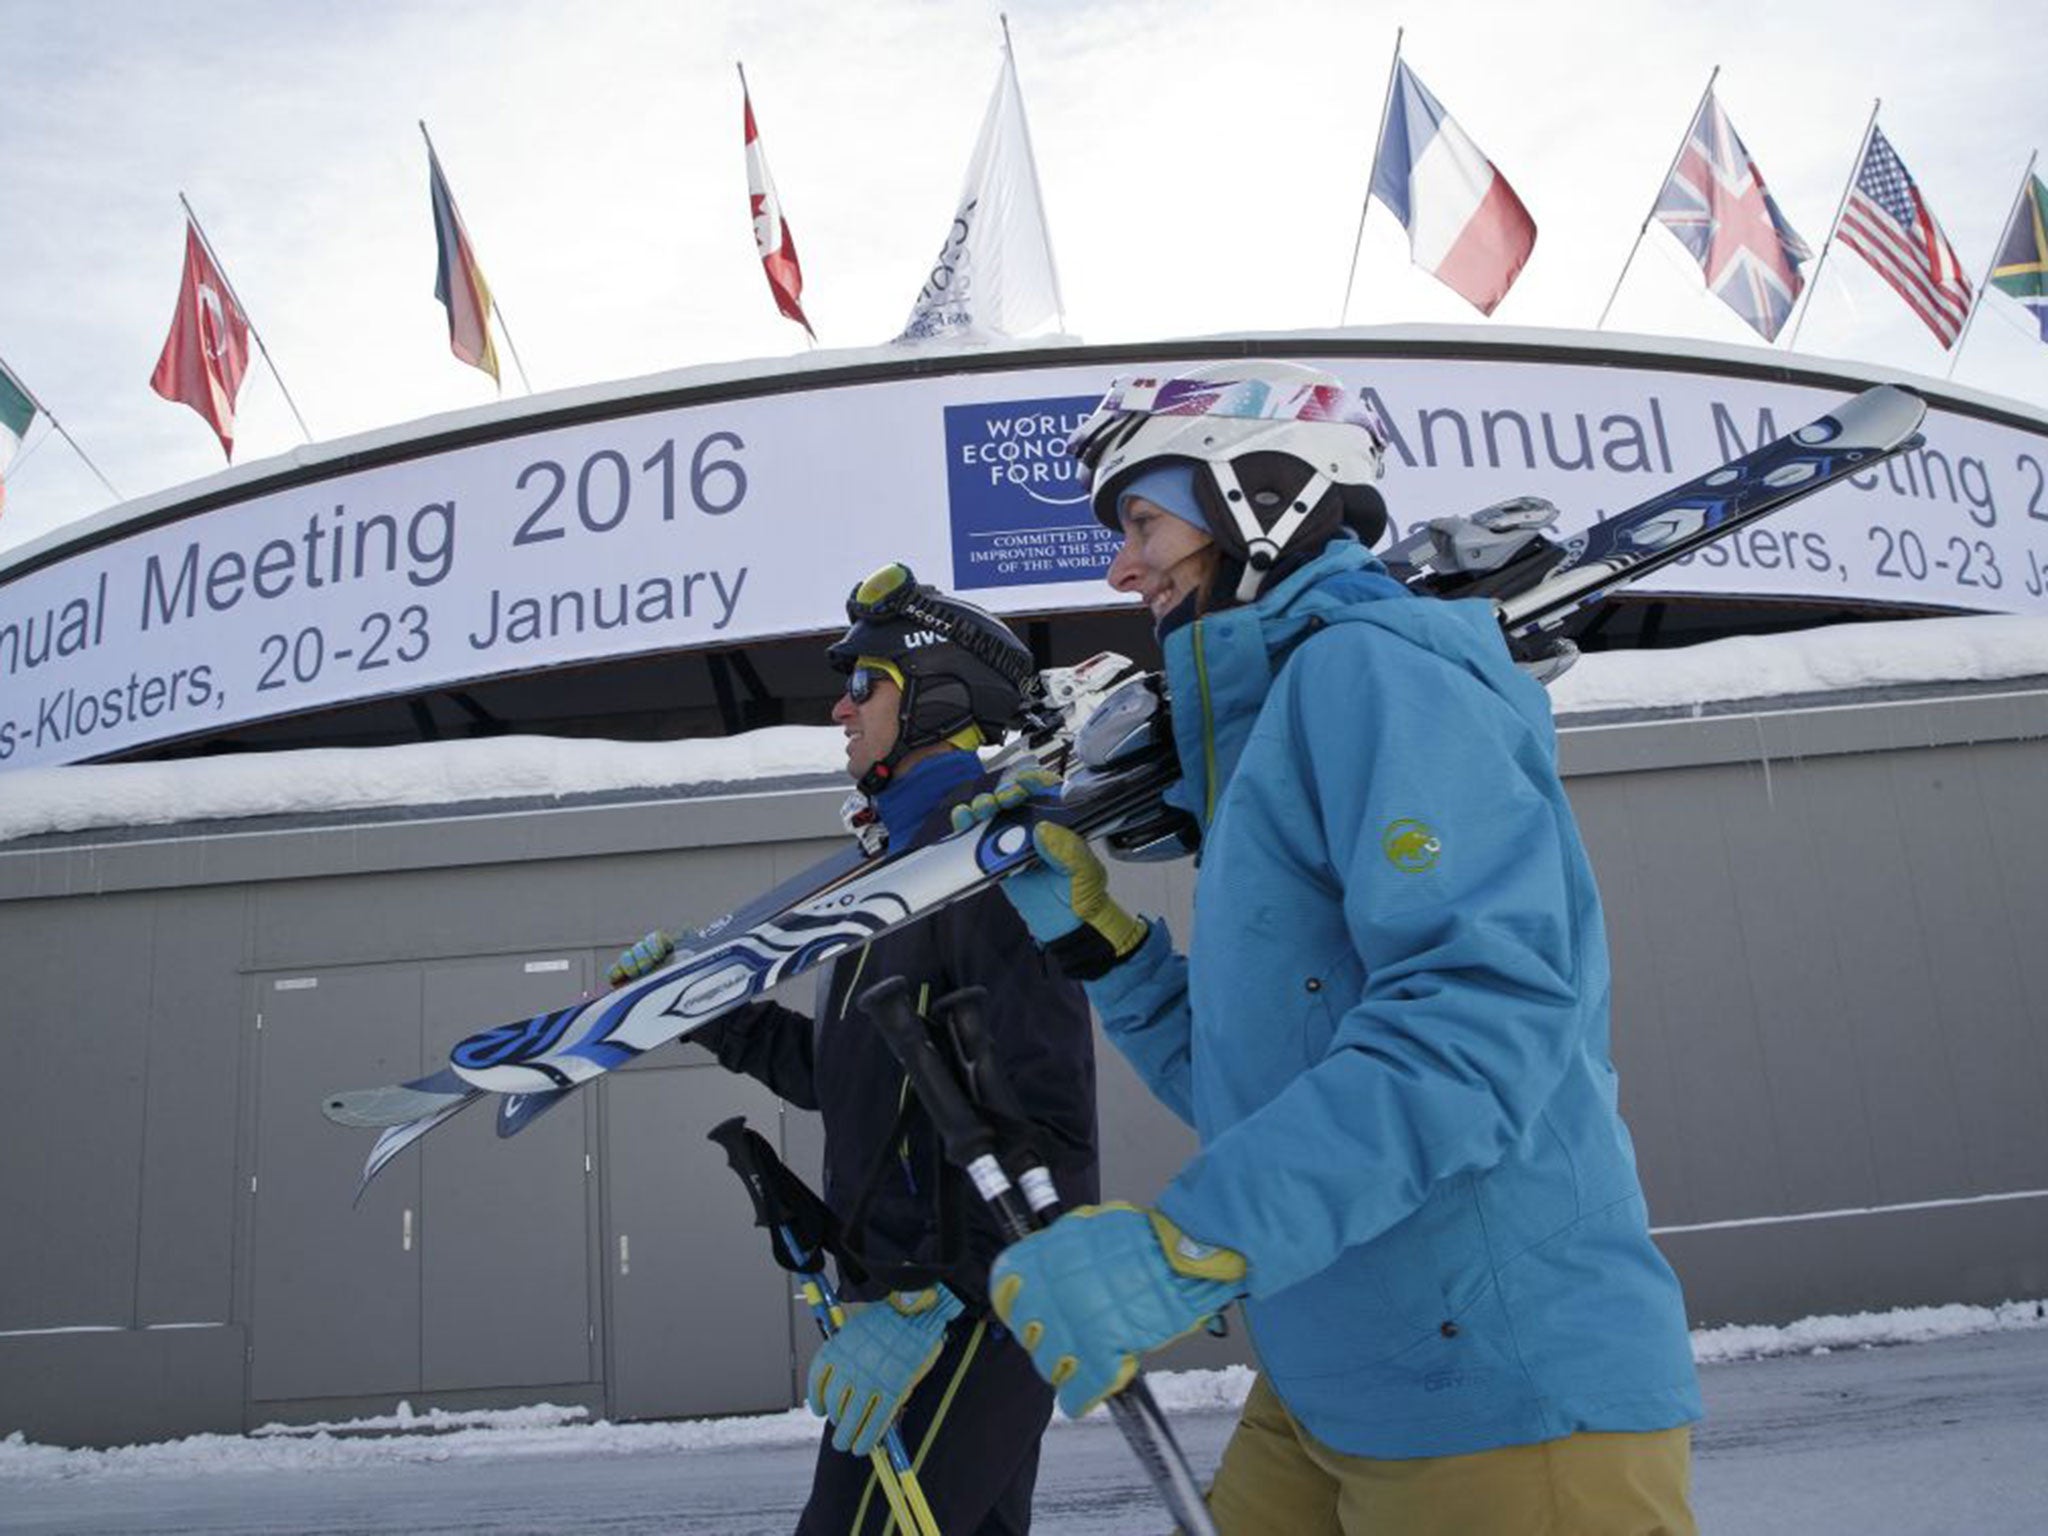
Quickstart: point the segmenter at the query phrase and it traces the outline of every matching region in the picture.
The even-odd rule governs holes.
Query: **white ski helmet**
[[[1210,533],[1224,555],[1243,567],[1235,595],[1242,602],[1256,595],[1266,575],[1292,549],[1318,548],[1348,522],[1372,545],[1385,529],[1386,507],[1373,483],[1381,473],[1388,433],[1367,398],[1325,371],[1275,359],[1206,364],[1177,377],[1163,374],[1119,378],[1070,439],[1066,450],[1090,475],[1091,506],[1111,531],[1121,531],[1118,497],[1134,477],[1166,460],[1194,463],[1196,493]]]

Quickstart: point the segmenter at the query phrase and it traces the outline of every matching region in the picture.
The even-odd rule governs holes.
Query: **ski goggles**
[[[1362,392],[1328,384],[1278,387],[1258,378],[1237,381],[1137,376],[1114,379],[1103,399],[1068,439],[1066,453],[1091,470],[1112,446],[1127,440],[1145,421],[1157,416],[1211,417],[1245,421],[1325,423],[1356,426],[1368,431],[1383,452],[1389,436],[1383,419]]]
[[[846,697],[856,705],[862,705],[869,701],[878,685],[883,682],[891,682],[902,689],[905,679],[899,669],[880,658],[862,657],[848,674],[845,689]]]
[[[894,562],[879,569],[856,586],[847,598],[846,611],[849,620],[853,622],[888,620],[900,614],[918,590],[918,583],[910,567],[900,562]]]

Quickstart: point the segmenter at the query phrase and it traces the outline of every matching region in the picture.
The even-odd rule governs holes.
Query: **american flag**
[[[1843,243],[1862,255],[1931,330],[1945,350],[1954,345],[1971,307],[1972,289],[1951,246],[1906,168],[1881,131],[1874,127],[1838,230]]]
[[[1673,232],[1700,263],[1708,287],[1767,341],[1775,339],[1803,286],[1799,266],[1811,257],[1810,249],[1790,225],[1767,190],[1764,179],[1717,101],[1710,94],[1702,105],[1654,210],[1654,217]]]

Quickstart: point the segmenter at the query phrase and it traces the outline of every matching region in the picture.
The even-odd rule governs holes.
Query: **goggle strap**
[[[1328,386],[1274,388],[1258,380],[1209,380],[1172,377],[1115,379],[1096,412],[1144,417],[1163,416],[1208,417],[1252,421],[1328,423],[1358,426],[1370,432],[1378,443],[1385,442],[1385,427],[1370,399],[1358,390]]]
[[[958,621],[951,615],[922,601],[920,588],[913,588],[897,607],[896,613],[931,629],[997,673],[1028,697],[1034,696],[1038,683],[1037,670],[1028,657],[1021,660],[992,636]]]

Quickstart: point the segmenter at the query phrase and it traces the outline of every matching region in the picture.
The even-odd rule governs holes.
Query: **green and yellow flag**
[[[2020,302],[2032,313],[2044,341],[2048,341],[2048,190],[2039,177],[2029,175],[1990,273],[1990,284]]]

